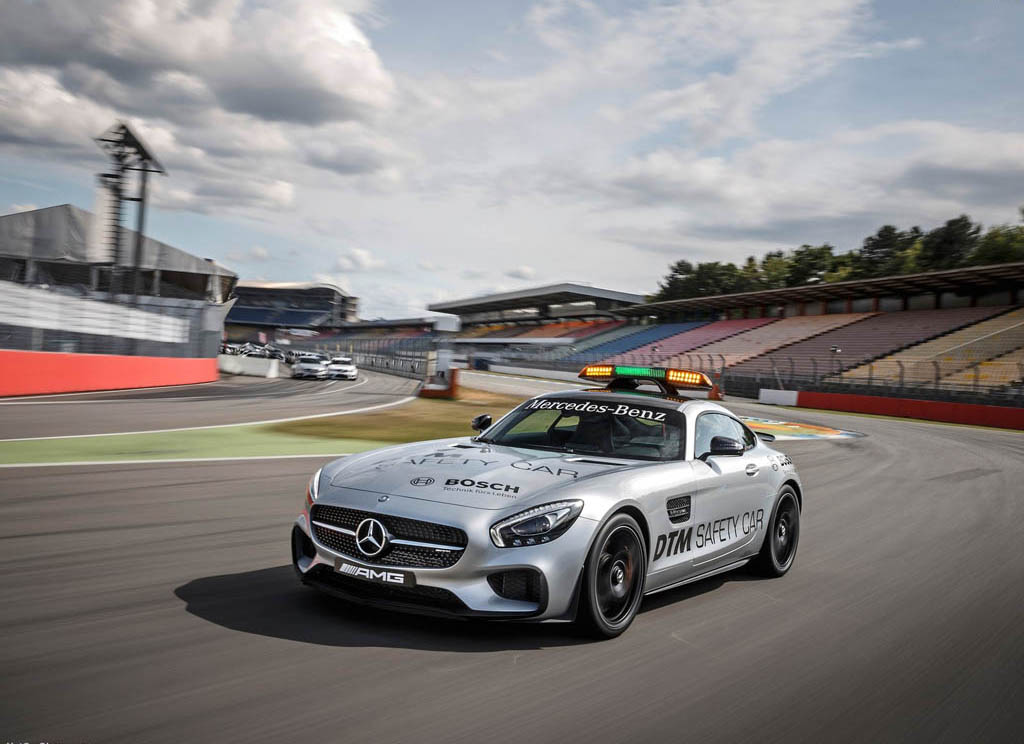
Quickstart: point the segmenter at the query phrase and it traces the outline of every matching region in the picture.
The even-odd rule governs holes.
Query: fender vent
[[[688,521],[691,515],[691,495],[686,495],[672,498],[668,500],[666,506],[669,519],[672,523],[680,523]]]

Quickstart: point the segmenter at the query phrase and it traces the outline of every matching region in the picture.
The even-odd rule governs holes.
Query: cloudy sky
[[[284,280],[332,279],[362,298],[363,317],[419,315],[429,302],[565,280],[650,293],[673,260],[736,260],[771,249],[828,241],[847,251],[883,222],[930,227],[964,211],[987,224],[1015,221],[1024,196],[1023,4],[1018,0],[683,0],[679,2],[412,0],[0,0],[0,212],[67,202],[91,209],[93,176],[104,163],[91,139],[120,117],[134,124],[171,173],[157,180],[148,231],[157,238],[228,265],[244,277]]]

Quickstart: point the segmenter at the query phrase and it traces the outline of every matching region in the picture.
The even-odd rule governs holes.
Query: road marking
[[[117,460],[85,461],[64,461],[44,463],[26,463],[0,464],[0,468],[57,467],[65,466],[122,465],[136,464],[189,463],[266,460],[291,459],[320,457],[329,458],[349,457],[352,453],[326,453],[320,454],[250,456],[198,458],[184,458]]]
[[[12,403],[18,401],[24,400],[30,403],[34,401],[45,402],[39,399],[83,395],[108,394],[114,392],[123,392],[126,390],[133,390],[144,391],[174,388],[188,388],[219,383],[221,380],[199,383],[192,383],[150,387],[107,390],[99,390],[35,395],[29,396],[15,396],[8,398],[0,398],[0,404]]]
[[[278,397],[263,390],[258,392],[246,390],[234,395],[237,388],[231,388],[226,395],[207,396],[203,395],[147,398],[143,397],[133,398],[114,398],[95,400],[67,401],[47,400],[0,400],[0,407],[5,406],[68,405],[85,404],[132,403],[152,403],[194,401],[220,401],[238,399],[259,399]],[[367,383],[369,379],[364,377],[362,381],[350,386],[333,390],[319,389],[315,391],[306,391],[297,386],[276,386],[273,390],[296,390],[294,398],[308,398],[331,392],[343,392]],[[323,385],[328,388],[340,381],[335,380]],[[154,390],[160,388],[142,388],[139,390]],[[124,391],[94,391],[96,392],[122,392]],[[182,386],[164,386],[168,387],[184,387]]]
[[[230,427],[262,425],[361,413],[401,405],[416,399],[416,395],[403,398],[397,401],[349,410],[345,410],[316,414],[275,419],[226,424],[182,427],[163,429],[69,435],[0,439],[0,444],[8,442],[58,440],[77,438],[133,435],[178,432],[226,428]]]
[[[592,384],[552,380],[542,378],[522,377],[509,375],[505,375],[500,373],[492,374],[468,370],[464,370],[463,374],[473,375],[482,377],[488,381],[500,384],[500,380],[519,380],[532,383],[539,383],[575,387],[590,387]]]

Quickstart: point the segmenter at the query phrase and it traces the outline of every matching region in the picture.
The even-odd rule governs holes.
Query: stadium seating
[[[572,329],[562,335],[562,337],[570,337],[578,340],[587,338],[588,339],[597,334],[623,326],[625,321],[596,321],[587,323]]]
[[[227,317],[227,322],[234,324],[290,325],[299,326],[316,325],[329,315],[329,311],[323,310],[301,310],[285,308],[261,307],[246,307],[237,305],[231,308]]]
[[[1024,346],[1024,308],[1017,308],[923,343],[912,346],[865,365],[861,365],[843,373],[844,379],[869,377],[874,380],[902,381],[906,385],[935,383],[936,379],[950,376],[984,361],[995,358]]]
[[[569,331],[574,327],[562,322],[556,322],[530,327],[526,327],[519,333],[514,336],[517,338],[556,338]]]
[[[589,349],[585,353],[585,358],[589,360],[598,359],[605,361],[614,358],[631,350],[651,344],[655,344],[666,338],[705,324],[705,320],[697,322],[662,324],[639,326],[632,326],[638,330],[634,333],[611,340]],[[573,357],[568,358],[575,361]]]
[[[710,356],[713,367],[729,367],[746,360],[868,317],[868,313],[840,314],[800,316],[765,321],[749,330],[731,335],[718,341],[692,348],[692,353],[706,359]],[[683,367],[683,359],[677,359],[673,363]],[[721,323],[739,323],[742,321],[721,321]]]
[[[578,340],[571,345],[556,353],[555,359],[561,359],[574,362],[586,362],[601,358],[596,354],[592,354],[593,349],[616,340],[639,332],[647,326],[620,323],[606,330],[602,330],[588,337]]]
[[[679,366],[683,364],[679,355],[707,344],[773,322],[774,319],[735,319],[691,324],[691,328],[656,343],[648,344],[614,360],[618,362],[641,364],[664,364],[664,366]]]
[[[490,324],[471,327],[462,331],[459,335],[460,338],[471,338],[482,337],[505,328],[510,327],[505,324]]]
[[[944,334],[1003,312],[1007,308],[978,307],[941,310],[920,310],[882,313],[867,316],[863,319],[736,364],[730,368],[730,374],[754,376],[772,374],[773,363],[781,375],[787,377],[791,374],[807,377],[835,374],[906,347]]]
[[[987,386],[1001,386],[1024,383],[1024,347],[1022,347],[990,360],[982,361],[975,367],[967,368],[946,377],[940,381],[940,387],[956,389],[972,388],[975,384]]]
[[[524,327],[516,325],[507,325],[509,326],[500,327],[481,336],[478,338],[498,338],[517,337],[523,332]]]

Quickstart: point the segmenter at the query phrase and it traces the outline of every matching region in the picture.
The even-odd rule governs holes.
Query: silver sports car
[[[292,533],[292,560],[302,582],[350,600],[421,613],[511,619],[575,621],[599,637],[616,637],[630,625],[644,596],[752,563],[761,574],[780,577],[792,567],[798,544],[803,490],[791,459],[766,445],[775,437],[755,433],[725,408],[711,400],[683,398],[682,390],[705,395],[713,386],[705,375],[687,370],[591,365],[579,377],[607,384],[599,388],[544,394],[526,401],[493,423],[487,414],[472,420],[479,436],[421,442],[375,450],[335,461],[313,474]]]

